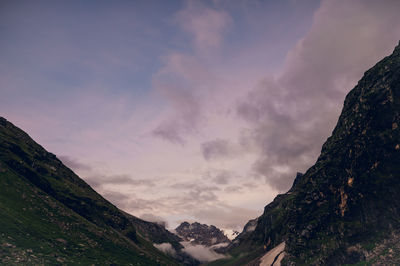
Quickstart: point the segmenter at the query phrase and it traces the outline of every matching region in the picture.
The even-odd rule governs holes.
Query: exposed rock
[[[222,243],[229,243],[231,242],[225,234],[219,229],[213,225],[209,226],[205,224],[201,224],[197,222],[191,224],[187,222],[183,222],[175,229],[176,233],[180,237],[185,241],[189,241],[193,244],[205,245],[206,246],[211,246]]]

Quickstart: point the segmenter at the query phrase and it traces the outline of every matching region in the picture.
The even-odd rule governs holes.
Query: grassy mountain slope
[[[98,194],[87,184],[59,161],[56,156],[46,151],[21,130],[4,119],[0,117],[0,263],[10,264],[14,263],[49,264],[64,263],[69,264],[97,264],[168,265],[178,264],[175,260],[158,251],[152,244],[168,242],[176,248],[180,250],[179,238],[157,224],[146,222],[121,211]]]
[[[296,180],[294,187],[287,193],[277,196],[273,202],[266,206],[263,215],[259,217],[254,231],[240,234],[230,249],[231,259],[215,262],[211,265],[240,265],[248,263],[256,265],[262,255],[282,242],[286,242],[284,265],[337,265],[361,263],[400,264],[400,253],[395,251],[400,247],[400,133],[400,43],[391,55],[385,58],[365,73],[354,89],[347,95],[341,115],[331,137],[325,143],[316,164]]]

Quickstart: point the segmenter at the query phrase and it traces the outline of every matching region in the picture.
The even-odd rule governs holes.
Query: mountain
[[[193,244],[199,245],[203,245],[209,247],[218,244],[225,243],[227,244],[231,242],[226,235],[219,229],[213,225],[209,226],[205,224],[201,224],[197,222],[191,224],[187,222],[183,222],[175,229],[176,233],[180,237],[185,241],[189,241]]]
[[[24,132],[0,116],[0,264],[81,264],[118,265],[176,265],[180,263],[193,264],[198,263],[180,250],[184,247],[179,243],[181,239],[158,224],[147,222],[121,211],[101,196],[62,163],[55,155],[48,152],[33,140]],[[174,257],[168,256],[153,246],[165,243],[173,250]]]
[[[250,221],[228,249],[231,258],[214,262],[209,265],[326,265],[364,264],[385,265],[400,265],[400,259],[400,42],[392,54],[382,60],[364,74],[362,78],[346,97],[342,111],[335,129],[322,147],[321,153],[316,163],[303,175],[298,175],[291,190],[276,197],[273,202],[266,206],[262,215],[255,220]]]

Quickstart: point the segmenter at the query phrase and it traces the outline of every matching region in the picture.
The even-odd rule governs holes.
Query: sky
[[[263,0],[209,0],[93,1],[21,1],[2,0],[0,6],[0,115],[24,130],[35,140],[59,158],[102,195],[123,210],[149,221],[165,221],[168,228],[175,228],[181,221],[195,221],[214,225],[227,230],[241,230],[246,222],[262,214],[264,208],[276,195],[289,190],[297,172],[305,172],[317,159],[323,143],[330,135],[337,121],[346,95],[368,69],[393,50],[400,38],[400,2],[396,0],[285,0],[281,1]]]

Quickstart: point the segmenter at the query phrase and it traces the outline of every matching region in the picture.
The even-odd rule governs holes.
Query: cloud
[[[201,117],[201,107],[198,99],[194,94],[194,93],[178,84],[171,84],[161,81],[162,77],[158,76],[156,84],[158,90],[170,104],[173,111],[172,115],[153,130],[153,134],[158,137],[160,137],[171,142],[182,144],[184,143],[184,135],[195,133]]]
[[[153,213],[157,210],[162,209],[168,209],[168,205],[164,203],[159,201],[159,199],[154,199],[150,200],[144,199],[136,195],[136,194],[117,191],[109,189],[103,189],[100,191],[98,191],[103,197],[119,208],[123,210],[128,210],[133,214],[131,215],[136,215],[141,214],[150,219],[154,219],[155,220],[150,222],[158,222],[165,225],[167,224],[162,218],[158,219],[158,217],[154,216],[150,217],[147,213]]]
[[[175,251],[170,243],[162,243],[160,244],[153,244],[154,246],[155,247],[164,253],[170,255],[174,257],[176,256],[176,251]]]
[[[244,189],[240,186],[229,186],[225,188],[224,191],[230,193],[237,193],[242,191]]]
[[[151,212],[154,213],[158,210],[169,210],[172,208],[168,205],[169,200],[161,197],[159,198],[155,198],[150,200],[137,197],[135,195],[131,195],[129,201],[125,207],[134,213],[141,212],[149,213],[147,212]]]
[[[218,48],[221,44],[223,40],[223,34],[233,22],[232,18],[230,16],[226,11],[214,9],[214,8],[205,6],[202,2],[196,1],[186,1],[186,8],[180,11],[176,16],[176,20],[183,30],[184,30],[193,37],[193,41],[196,48],[201,51]]]
[[[197,199],[199,202],[203,202],[203,203],[216,201],[218,199],[216,194],[213,192],[209,190],[205,190],[198,188],[191,190],[188,194],[189,198],[193,199]]]
[[[193,245],[189,242],[181,242],[181,243],[184,247],[183,251],[190,255],[201,262],[207,262],[219,259],[226,258],[226,256],[218,253],[213,250],[209,247],[208,247],[201,245]]]
[[[255,217],[259,216],[261,211],[257,211],[239,207],[236,207],[221,203],[213,205],[208,205],[204,204],[201,208],[196,209],[192,211],[194,217],[199,221],[205,221],[209,224],[214,224],[220,227],[225,228],[234,228],[238,229],[238,225],[242,225],[246,223],[249,219],[249,217]]]
[[[221,169],[211,169],[207,171],[206,171],[204,175],[204,177],[208,179],[211,182],[216,184],[217,185],[225,185],[229,184],[232,180],[232,179],[239,178],[238,174],[233,171],[229,170]]]
[[[127,203],[130,198],[129,196],[124,193],[122,193],[115,191],[107,191],[102,193],[102,196],[120,208],[123,208],[127,206]]]
[[[153,130],[153,135],[157,137],[159,137],[172,143],[179,144],[183,145],[185,142],[182,136],[180,131],[180,127],[179,123],[169,120],[171,121],[166,121],[164,122]]]
[[[163,227],[167,227],[168,225],[167,221],[163,218],[150,213],[145,213],[140,216],[140,218],[146,221],[147,221],[151,222],[156,223],[163,226]]]
[[[214,191],[221,191],[217,186],[212,186],[202,183],[198,181],[192,181],[190,182],[183,182],[172,184],[170,187],[180,192],[180,198],[183,202],[182,203],[188,202],[193,203],[197,203],[195,202],[207,204],[208,203],[217,202],[218,198]]]
[[[189,181],[182,181],[175,183],[171,184],[170,187],[175,189],[190,190],[195,190],[202,191],[206,190],[207,191],[216,191],[221,190],[216,186],[210,185],[206,182],[204,182],[200,180],[193,180]]]
[[[284,67],[280,74],[274,77],[267,77],[255,88],[249,92],[245,100],[239,102],[236,109],[239,116],[245,119],[252,128],[251,136],[261,150],[259,157],[253,166],[253,170],[274,188],[283,191],[289,188],[297,171],[304,171],[313,163],[320,151],[323,142],[328,137],[336,122],[346,93],[353,87],[364,72],[380,59],[390,53],[397,42],[400,35],[400,18],[398,14],[400,7],[399,3],[395,1],[323,1],[314,16],[312,27],[306,36],[288,53]]]
[[[153,180],[147,179],[133,179],[131,176],[123,174],[119,175],[108,175],[93,173],[93,172],[88,176],[82,178],[86,181],[92,186],[98,188],[99,188],[106,185],[122,185],[143,186],[153,186],[154,184]]]
[[[234,157],[238,155],[238,150],[232,143],[227,140],[223,139],[214,139],[216,140],[209,141],[202,143],[201,147],[203,156],[206,160],[210,160],[214,159],[225,158]]]
[[[212,180],[216,183],[222,185],[228,184],[229,183],[230,175],[226,172],[222,172],[220,173]]]
[[[194,88],[199,88],[200,80],[211,80],[212,76],[200,62],[193,56],[181,53],[173,52],[164,57],[164,65],[153,77],[153,85],[156,91],[168,104],[169,115],[152,131],[154,135],[175,143],[184,144],[185,135],[193,134],[197,132],[197,128],[202,118],[202,104],[201,106],[202,97],[198,94]]]
[[[227,29],[232,23],[232,19],[226,11],[216,9],[197,1],[187,1],[185,8],[176,13],[175,21],[194,42],[188,48],[196,50],[192,53],[172,51],[161,57],[162,61],[164,65],[153,76],[152,81],[154,89],[161,95],[168,105],[166,108],[166,116],[152,132],[154,136],[159,137],[172,143],[182,145],[186,143],[187,136],[198,134],[199,125],[205,120],[204,102],[207,102],[211,92],[214,90],[216,77],[210,69],[209,62],[207,62],[205,54],[214,51],[222,44],[224,34]]]

